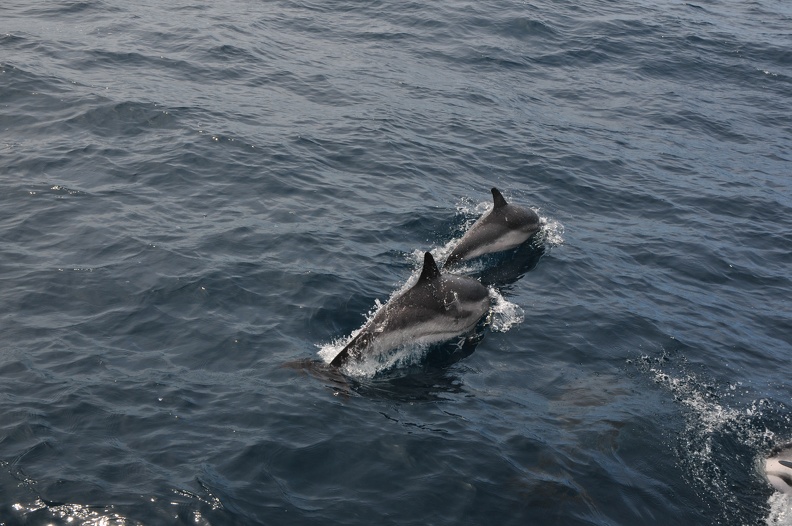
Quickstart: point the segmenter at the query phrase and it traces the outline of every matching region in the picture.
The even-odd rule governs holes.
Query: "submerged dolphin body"
[[[496,188],[492,188],[494,203],[494,208],[476,221],[473,225],[464,235],[445,262],[444,268],[487,254],[505,251],[515,248],[521,245],[540,229],[540,220],[537,214],[533,210],[507,203],[500,192]]]
[[[779,491],[792,496],[792,444],[789,444],[783,448],[775,450],[764,462],[764,472],[767,479],[770,484]]]
[[[384,306],[331,362],[331,366],[342,366],[350,360],[361,361],[364,354],[375,353],[396,348],[410,342],[429,344],[443,342],[472,330],[488,311],[490,306],[488,289],[473,278],[441,273],[430,252],[425,252],[422,272],[415,285],[392,299]]]

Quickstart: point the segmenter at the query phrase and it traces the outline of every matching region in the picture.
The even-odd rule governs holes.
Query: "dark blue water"
[[[792,6],[786,0],[450,2],[121,2],[117,0],[11,2],[0,10],[0,524],[385,524],[480,525],[791,524],[792,504],[767,485],[757,465],[769,449],[792,439],[792,278]],[[545,224],[533,261],[506,279],[495,278],[493,315],[473,342],[413,355],[407,362],[347,375],[329,372],[322,362],[416,271],[424,249],[442,257],[488,204],[490,187],[498,186],[510,201],[537,209]]]

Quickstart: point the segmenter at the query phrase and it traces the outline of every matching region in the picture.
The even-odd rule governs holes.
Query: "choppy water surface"
[[[4,524],[659,524],[791,524],[792,504],[764,481],[758,465],[769,450],[792,439],[792,327],[790,146],[792,142],[792,7],[785,1],[471,2],[93,2],[5,2],[0,10],[0,521]],[[488,205],[491,186],[543,217],[542,237],[515,269],[466,269],[490,281],[494,310],[472,338],[432,349],[413,349],[393,363],[341,375],[322,365],[378,306],[412,279],[425,249],[442,258]]]

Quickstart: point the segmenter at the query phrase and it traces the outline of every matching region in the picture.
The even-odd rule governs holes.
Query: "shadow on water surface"
[[[456,363],[471,355],[484,336],[483,321],[473,334],[459,340],[431,346],[417,355],[410,355],[408,360],[376,371],[372,376],[353,376],[344,374],[343,369],[331,366],[319,360],[303,359],[285,363],[282,367],[296,370],[325,382],[327,387],[333,390],[333,395],[348,398],[355,395],[376,399],[383,399],[408,402],[413,401],[429,401],[442,400],[446,394],[457,394],[463,392],[463,385],[460,379],[448,369]]]
[[[484,337],[484,330],[479,330],[472,335],[457,342],[450,342],[430,347],[422,360],[402,366],[392,367],[382,371],[372,378],[355,379],[351,387],[357,394],[369,398],[385,399],[406,402],[444,400],[446,395],[454,395],[464,392],[463,381],[451,371],[453,365],[471,355]]]
[[[493,286],[497,288],[512,285],[537,266],[539,261],[546,251],[545,244],[541,238],[534,236],[517,248],[507,251],[480,257],[473,261],[472,265],[475,270],[470,275],[478,279],[486,286]]]

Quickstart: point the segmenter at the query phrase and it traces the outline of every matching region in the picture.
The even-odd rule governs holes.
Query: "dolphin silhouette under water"
[[[444,268],[448,268],[457,263],[465,261],[487,254],[505,251],[515,248],[523,244],[540,229],[540,220],[536,212],[530,209],[507,203],[497,188],[491,188],[494,201],[493,209],[477,220],[462,238],[444,263]]]
[[[331,362],[331,366],[342,366],[350,360],[361,361],[364,356],[396,348],[407,343],[429,344],[442,342],[463,334],[473,329],[489,310],[490,302],[488,290],[478,281],[470,277],[447,274],[441,274],[430,252],[425,252],[422,271],[418,280],[412,287],[390,300],[364,327]]]

